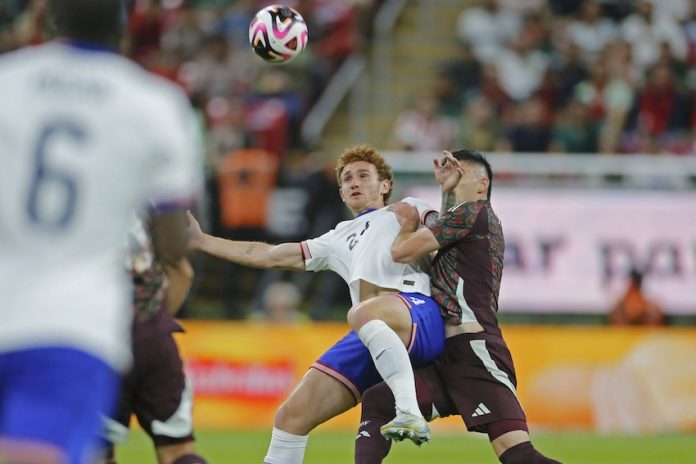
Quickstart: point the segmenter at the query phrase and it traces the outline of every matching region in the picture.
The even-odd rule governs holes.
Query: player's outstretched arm
[[[400,202],[390,206],[389,210],[395,213],[400,224],[401,228],[392,245],[391,253],[393,261],[403,263],[410,262],[419,258],[435,250],[439,249],[439,243],[431,231],[425,227],[419,229],[420,221],[420,217],[417,209],[408,203]]]
[[[272,268],[279,268],[293,270],[304,270],[305,266],[300,243],[285,243],[277,245],[272,245],[260,242],[234,241],[213,236],[202,231],[198,222],[191,213],[187,212],[189,221],[191,238],[190,242],[191,248],[202,251],[213,256],[246,266],[265,269]]]

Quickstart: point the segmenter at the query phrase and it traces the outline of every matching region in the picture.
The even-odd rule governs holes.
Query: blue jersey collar
[[[65,39],[58,41],[62,44],[79,51],[89,52],[106,53],[117,53],[116,49],[103,44],[82,41],[69,39]]]
[[[368,209],[362,212],[356,216],[356,218],[374,211],[376,211],[376,208],[368,208]]]

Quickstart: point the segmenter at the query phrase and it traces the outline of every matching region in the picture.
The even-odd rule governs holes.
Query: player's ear
[[[389,192],[391,188],[391,182],[387,179],[385,179],[381,181],[380,190],[380,194],[385,194]]]
[[[479,183],[479,188],[480,186],[478,193],[481,194],[487,194],[490,183],[490,180],[486,177],[482,177]]]
[[[345,198],[341,188],[339,188],[339,195],[343,202],[345,202]]]

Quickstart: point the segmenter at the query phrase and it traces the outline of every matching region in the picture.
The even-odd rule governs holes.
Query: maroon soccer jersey
[[[166,293],[166,277],[163,269],[156,259],[154,249],[147,226],[140,218],[136,217],[127,237],[126,266],[132,277],[134,289],[133,302],[134,317],[136,321],[142,321],[156,314],[164,304]]]
[[[454,324],[476,321],[483,326],[486,332],[493,334],[500,335],[497,319],[498,299],[503,267],[504,239],[501,224],[491,207],[489,199],[463,203],[451,209],[433,224],[428,226],[435,236],[441,247],[435,258],[431,271],[431,282],[432,296],[442,308],[443,316]]]

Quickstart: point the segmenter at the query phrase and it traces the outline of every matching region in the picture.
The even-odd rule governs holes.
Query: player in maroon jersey
[[[487,433],[496,454],[503,464],[529,464],[558,463],[538,452],[531,444],[525,415],[516,395],[516,378],[512,359],[497,322],[498,298],[503,266],[504,239],[500,221],[491,207],[490,196],[493,176],[489,163],[482,154],[469,150],[461,150],[453,153],[445,152],[445,161],[435,160],[435,176],[443,191],[442,209],[438,221],[418,229],[418,213],[409,205],[398,203],[391,207],[399,219],[402,229],[392,245],[392,256],[395,261],[408,262],[425,254],[438,250],[430,272],[433,298],[437,301],[447,322],[445,352],[431,365],[415,371],[416,387],[421,413],[430,420],[451,415],[460,415],[470,431]],[[389,452],[391,442],[380,436],[380,427],[394,417],[393,399],[389,388],[382,383],[368,389],[364,395],[361,422],[356,443],[355,463],[380,463]]]
[[[105,436],[108,443],[105,464],[116,464],[113,446],[123,443],[127,437],[131,416],[135,415],[139,423],[152,440],[159,464],[206,464],[205,459],[197,454],[194,440],[192,411],[193,395],[173,333],[184,330],[173,317],[183,304],[193,278],[193,270],[186,257],[171,263],[161,261],[156,251],[157,239],[143,220],[136,219],[128,235],[126,266],[131,273],[133,284],[133,314],[132,337],[133,367],[123,379],[117,409],[112,418],[104,418]]]

